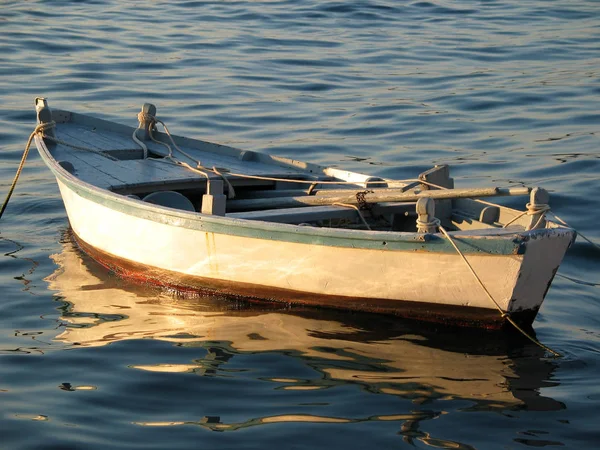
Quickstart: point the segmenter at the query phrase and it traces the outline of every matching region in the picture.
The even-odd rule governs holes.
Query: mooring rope
[[[538,221],[530,228],[535,230],[544,218],[546,213],[551,209],[548,204],[538,204],[526,203],[526,211],[522,212],[512,219],[503,225],[503,228],[507,228],[508,226],[516,221],[525,215],[535,215],[540,214]]]
[[[9,202],[17,183],[21,173],[24,167],[30,148],[32,142],[34,138],[38,133],[42,135],[45,130],[53,128],[55,125],[55,121],[46,123],[38,124],[34,130],[29,137],[19,165],[10,188],[8,192],[5,200],[0,210],[0,218],[1,218]]]
[[[448,240],[468,267],[470,271],[495,307],[499,312],[502,318],[506,319],[510,324],[524,336],[534,343],[550,353],[556,357],[562,357],[563,355],[540,342],[520,327],[512,318],[509,312],[503,310],[493,297],[467,259],[463,253],[456,244],[451,236],[447,232],[443,226],[441,226],[439,219],[435,218],[430,222],[428,222],[423,225],[435,225],[439,230]]]
[[[161,120],[152,115],[142,111],[138,115],[138,119],[140,123],[149,122],[148,128],[150,137],[152,141],[164,146],[168,149],[168,155],[166,158],[176,165],[184,167],[196,173],[198,173],[206,177],[208,183],[210,183],[210,177],[207,172],[211,172],[221,177],[228,187],[228,198],[231,199],[235,198],[235,189],[229,180],[215,167],[209,168],[202,165],[201,161],[196,159],[183,150],[177,145],[169,131],[167,125]],[[160,123],[163,127],[174,148],[180,153],[197,165],[193,167],[189,164],[179,160],[173,155],[173,150],[170,145],[155,138],[152,131],[156,123]],[[134,140],[144,148],[147,156],[147,148],[142,142],[138,140],[134,131]]]
[[[148,157],[148,151],[147,147],[137,136],[138,127],[133,131],[132,138],[142,149],[143,153],[143,159],[147,159]]]
[[[577,230],[562,219],[553,212],[551,212],[552,216],[558,221],[564,225],[575,230],[579,236],[580,236],[589,243],[597,249],[600,250],[600,245],[599,245],[592,241],[584,235],[579,231]]]
[[[0,218],[1,218],[8,204],[13,193],[21,173],[23,169],[30,150],[31,144],[36,135],[39,135],[41,138],[49,140],[57,144],[63,145],[71,148],[97,154],[114,161],[118,161],[118,159],[98,149],[75,145],[44,133],[46,131],[55,127],[57,123],[54,121],[47,122],[38,124],[30,135],[26,144],[20,163],[6,198],[0,210]]]

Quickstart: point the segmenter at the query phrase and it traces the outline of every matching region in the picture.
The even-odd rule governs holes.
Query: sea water
[[[599,448],[600,346],[599,251],[580,237],[566,257],[533,326],[538,339],[565,355],[555,360],[538,347],[511,334],[451,330],[386,317],[303,308],[251,305],[218,297],[185,298],[116,278],[77,250],[71,242],[65,213],[53,176],[33,151],[0,225],[0,449],[206,449],[424,448],[499,449],[532,447]],[[51,107],[77,111],[135,126],[141,104],[152,101],[173,133],[398,179],[411,178],[435,164],[450,164],[457,187],[542,185],[550,191],[552,211],[599,244],[600,3],[592,1],[439,0],[423,1],[362,0],[166,1],[88,1],[3,1],[0,6],[0,192],[3,201],[34,123],[34,97],[47,96]],[[521,209],[526,200],[518,198],[508,202]]]

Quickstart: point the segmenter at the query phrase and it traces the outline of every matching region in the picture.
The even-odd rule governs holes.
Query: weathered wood
[[[312,222],[320,220],[337,219],[360,219],[355,209],[346,207],[333,205],[334,206],[322,206],[304,207],[280,209],[229,213],[225,215],[229,218],[233,218],[295,224],[306,222]],[[388,202],[375,205],[371,211],[365,211],[363,214],[367,216],[382,216],[401,213],[408,211],[414,211],[415,203],[405,203]]]
[[[231,172],[282,178],[301,178],[335,180],[354,182],[358,185],[375,186],[383,186],[387,184],[376,182],[378,178],[367,175],[326,167],[316,164],[250,151],[246,154],[241,149],[180,136],[172,135],[174,140],[180,148],[201,161],[204,166],[209,167],[215,166],[228,168]],[[95,134],[106,136],[118,136],[132,141],[125,149],[136,149],[135,144],[131,138],[132,133],[136,128],[85,115],[67,111],[55,110],[51,114],[57,123],[67,123],[95,130]],[[145,142],[150,154],[167,155],[166,148],[152,141]],[[157,131],[152,133],[155,139],[170,144],[170,138],[164,133]],[[182,160],[187,160],[184,156],[180,156]]]
[[[53,120],[52,113],[48,105],[47,99],[39,97],[35,99],[35,103],[37,118],[39,124],[44,124],[49,123]],[[45,131],[45,134],[52,137],[56,137],[54,128],[50,128]],[[48,140],[45,145],[51,145],[55,144],[52,141]]]
[[[355,183],[366,188],[381,187],[386,187],[388,186],[387,182],[378,177],[375,177],[364,174],[347,171],[331,167],[325,168],[321,167],[322,173],[331,177],[348,182]]]
[[[483,201],[464,198],[452,200],[453,205],[452,220],[457,222],[459,229],[470,229],[470,225],[466,228],[461,224],[475,220],[477,228],[481,228],[477,225],[481,222],[474,219],[480,218],[483,210],[491,206],[490,204]],[[495,205],[499,210],[499,214],[495,222],[498,224],[505,224],[513,220],[523,212],[504,206]],[[511,224],[511,226],[514,225],[524,226],[526,218],[522,217]]]
[[[99,132],[92,128],[86,127],[76,124],[69,124],[62,124],[56,128],[61,132],[58,137],[69,142],[74,139],[73,143],[87,147],[96,148],[104,151],[125,150],[142,149],[133,140],[130,136],[109,132]]]
[[[250,161],[239,159],[242,151],[235,148],[180,136],[172,135],[174,140],[180,148],[201,162],[205,167],[213,167],[226,168],[233,172],[252,175],[286,178],[306,178],[311,179],[324,176],[324,167],[314,164],[302,162],[255,152]],[[123,150],[134,149],[138,146],[131,137],[135,128],[80,114],[57,110],[52,112],[52,119],[61,121],[59,129],[70,130],[78,128],[83,131],[87,129],[86,136],[101,136],[98,143],[90,146],[95,148],[100,147],[104,150],[111,150],[116,149]],[[150,153],[165,156],[169,153],[165,147],[152,141],[145,141],[146,145]],[[165,133],[156,131],[152,133],[155,139],[172,145],[169,138]],[[117,141],[118,146],[107,146],[99,143],[109,139]],[[73,133],[72,137],[82,141],[89,141],[86,137]],[[176,155],[186,162],[191,162],[182,155]],[[139,131],[139,139],[143,133]]]
[[[465,214],[461,212],[453,212],[448,224],[452,227],[459,230],[463,231],[467,231],[485,229],[498,229],[498,227],[494,225],[485,223],[478,220],[474,219],[472,215]]]
[[[443,188],[450,189],[454,188],[454,181],[450,176],[450,170],[448,165],[444,164],[445,165],[436,165],[432,168],[422,173],[418,177],[418,179],[435,185]],[[451,200],[440,200],[435,200],[435,209],[437,217],[443,220],[449,219],[452,213],[452,204]],[[422,183],[422,190],[435,190],[440,188],[434,186],[430,186],[426,183]]]
[[[250,220],[256,220],[280,223],[285,223],[296,224],[315,221],[333,219],[358,219],[357,211],[355,209],[339,206],[316,206],[304,208],[291,208],[232,213],[225,214],[229,218],[234,218]]]
[[[107,172],[98,168],[106,162],[113,162],[98,154],[80,151],[75,153],[71,148],[56,144],[52,150],[54,156],[57,160],[64,161],[68,161],[73,165],[75,174],[81,179],[96,186],[106,189],[112,189],[113,186],[124,182],[120,179],[112,172]]]
[[[336,203],[360,204],[359,199],[367,203],[404,201],[411,202],[416,201],[420,198],[425,197],[436,199],[471,198],[514,195],[529,195],[529,188],[501,188],[493,187],[491,188],[461,189],[435,190],[406,192],[390,189],[381,193],[370,192],[366,191],[343,195],[322,196],[288,197],[261,199],[233,200],[228,202],[228,211],[237,211],[286,208],[304,206],[330,205]]]
[[[309,189],[283,189],[261,190],[247,191],[239,194],[239,199],[255,199],[266,198],[285,197],[308,196],[308,195],[321,196],[356,194],[357,185],[350,185],[345,188],[317,188],[309,193]],[[375,193],[381,193],[390,192],[390,188],[375,188],[369,190]],[[401,187],[393,190],[395,191],[404,192],[406,189]],[[317,181],[316,184],[320,184]]]
[[[417,202],[416,206],[416,210],[418,215],[417,222],[417,231],[420,233],[435,233],[437,227],[434,222],[435,218],[435,201],[431,198],[421,197]]]
[[[479,221],[487,224],[491,224],[498,221],[500,214],[500,208],[497,206],[491,206],[491,205],[482,209],[479,216]]]
[[[398,215],[413,214],[415,210],[416,202],[381,202],[370,205],[368,212],[374,217],[381,216],[385,216],[389,215],[391,220],[393,215]]]
[[[223,180],[219,179],[218,180],[212,179],[207,184],[207,193],[202,198],[201,212],[204,214],[209,214],[213,215],[224,216],[226,211],[226,197],[223,193]]]
[[[546,228],[546,222],[545,215],[546,211],[544,208],[548,206],[549,200],[549,193],[543,188],[536,187],[531,191],[530,198],[530,202],[527,207],[529,213],[528,217],[530,218],[529,224],[527,225],[526,230]]]
[[[126,160],[139,160],[143,159],[143,151],[140,147],[136,149],[123,149],[115,150],[103,151],[103,153],[107,154],[119,160],[125,161]]]
[[[454,181],[449,175],[449,166],[445,164],[443,165],[437,165],[430,169],[422,173],[418,177],[418,179],[441,187],[450,189],[454,188]],[[440,189],[434,186],[433,186],[423,183],[423,190]]]
[[[150,139],[150,132],[155,130],[152,128],[155,126],[154,122],[149,118],[143,117],[139,122],[138,128],[136,131],[137,138],[145,141]],[[156,109],[155,105],[149,103],[145,103],[142,107],[141,112],[148,115],[152,116],[156,116]]]

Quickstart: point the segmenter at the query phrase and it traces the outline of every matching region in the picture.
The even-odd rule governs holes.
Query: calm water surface
[[[534,326],[537,337],[566,356],[552,360],[542,350],[511,335],[439,329],[383,317],[297,308],[289,309],[235,303],[218,297],[186,299],[117,279],[80,254],[69,241],[68,225],[55,182],[36,154],[32,153],[11,204],[0,222],[0,449],[343,448],[456,448],[498,449],[534,447],[599,448],[600,368],[600,253],[581,239],[566,258]],[[3,199],[34,123],[33,98],[46,95],[51,105],[133,124],[140,105],[150,100],[175,133],[395,178],[412,177],[436,163],[450,163],[457,186],[541,184],[550,190],[553,210],[592,240],[600,243],[599,105],[600,96],[600,3],[592,1],[460,1],[322,0],[122,2],[90,1],[3,1],[0,10],[0,184]]]

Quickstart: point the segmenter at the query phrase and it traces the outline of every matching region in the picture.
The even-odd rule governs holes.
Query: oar
[[[472,198],[499,196],[510,196],[529,195],[531,189],[527,187],[511,188],[504,188],[492,187],[490,188],[456,189],[412,191],[404,192],[399,189],[391,189],[374,191],[357,191],[341,195],[335,195],[303,196],[231,200],[227,201],[227,210],[231,212],[236,211],[264,210],[308,206],[318,206],[331,205],[335,203],[355,204],[364,203],[393,202],[414,202],[421,198],[443,199]]]
[[[285,197],[292,197],[312,195],[318,196],[351,195],[356,192],[357,186],[353,186],[342,189],[333,189],[329,188],[319,189],[289,189],[253,190],[240,193],[240,199],[255,199],[262,198]],[[415,188],[416,182],[415,185],[408,185],[402,188],[396,188],[392,189],[388,188],[369,188],[370,191],[377,192],[407,192]]]

